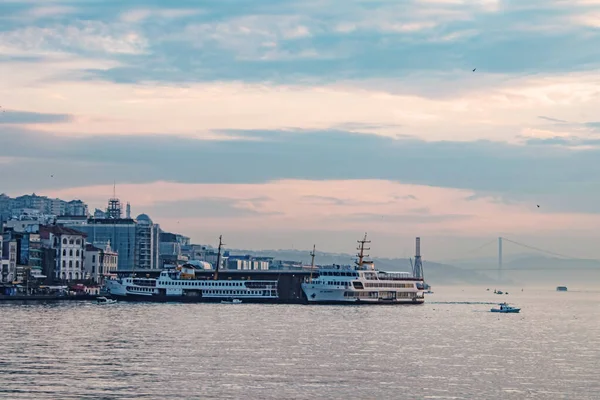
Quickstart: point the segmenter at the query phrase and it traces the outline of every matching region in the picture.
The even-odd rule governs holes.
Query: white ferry
[[[196,278],[195,268],[183,266],[172,269],[163,270],[157,279],[132,276],[108,280],[105,283],[106,288],[111,297],[134,301],[165,301],[188,302],[216,302],[238,300],[245,302],[278,303],[278,280],[244,280],[218,279],[218,266],[213,277]],[[220,263],[221,245],[220,242],[217,263],[217,267]]]
[[[366,238],[366,233],[364,239],[358,242],[359,246],[358,260],[355,266],[334,266],[322,267],[315,271],[317,275],[313,280],[312,275],[301,285],[309,303],[335,304],[424,304],[423,279],[413,277],[412,273],[404,272],[386,272],[376,270],[373,262],[364,260],[368,255],[364,254],[366,243],[370,243]],[[312,266],[314,270],[314,250],[311,254],[313,258]],[[417,287],[418,282],[422,288]]]
[[[230,280],[196,279],[193,268],[181,267],[177,269],[162,271],[158,279],[150,278],[126,277],[106,281],[106,287],[111,297],[119,298],[123,300],[152,301],[208,302],[219,302],[223,300],[239,299],[245,302],[278,302],[278,281],[262,280]]]

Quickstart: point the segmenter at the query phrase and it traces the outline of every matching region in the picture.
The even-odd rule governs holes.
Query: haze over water
[[[435,294],[427,297],[429,303],[422,306],[385,307],[188,304],[159,304],[121,303],[111,306],[98,306],[92,303],[72,302],[21,305],[4,303],[0,305],[0,319],[3,323],[0,338],[0,398],[21,399],[110,399],[253,398],[270,399],[359,398],[514,399],[600,399],[600,385],[597,368],[600,357],[600,321],[598,317],[598,291],[557,293],[551,290],[520,289],[501,297],[481,288],[434,287]],[[452,304],[456,302],[493,302],[508,301],[522,307],[521,315],[500,315],[488,313],[493,304]]]

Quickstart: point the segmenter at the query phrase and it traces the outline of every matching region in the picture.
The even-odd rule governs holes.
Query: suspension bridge
[[[583,261],[598,263],[594,266],[585,266],[575,265],[569,266],[569,270],[596,270],[600,271],[600,259],[583,258],[575,256],[559,253],[523,243],[504,237],[497,237],[467,252],[467,254],[472,255],[484,249],[496,246],[497,252],[497,267],[463,268],[462,269],[473,271],[498,271],[498,279],[502,279],[502,271],[519,270],[557,270],[557,267],[539,266],[529,266],[507,267],[503,266],[503,245],[506,243],[541,254],[564,260]]]

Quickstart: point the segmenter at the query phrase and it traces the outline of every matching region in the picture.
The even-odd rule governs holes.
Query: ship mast
[[[314,263],[315,257],[315,251],[316,245],[313,245],[313,251],[310,253],[311,257],[311,268],[309,280],[309,283],[312,283],[312,279],[313,271],[315,267],[315,261]]]
[[[358,261],[355,262],[358,267],[362,267],[363,263],[363,259],[366,257],[369,257],[369,255],[365,255],[364,252],[366,250],[370,250],[370,248],[365,248],[365,244],[370,243],[372,242],[367,240],[367,233],[365,233],[363,240],[356,241],[360,244],[357,248],[359,251],[358,255],[357,253]]]
[[[218,274],[221,261],[221,250],[224,243],[222,243],[222,235],[220,235],[219,240],[218,252],[216,265],[214,277],[214,281],[218,279]]]

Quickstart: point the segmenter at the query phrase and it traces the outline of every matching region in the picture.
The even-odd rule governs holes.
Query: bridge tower
[[[413,276],[416,278],[420,279],[424,279],[423,269],[420,250],[420,237],[416,237],[416,244],[415,261],[413,269]]]

